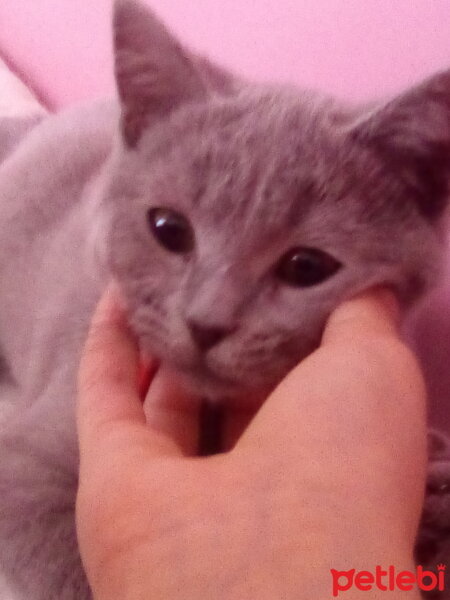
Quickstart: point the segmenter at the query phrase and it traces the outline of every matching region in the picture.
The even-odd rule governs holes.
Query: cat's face
[[[406,304],[415,298],[436,274],[438,249],[434,206],[422,206],[423,187],[401,162],[393,167],[382,152],[365,143],[365,123],[359,125],[336,103],[318,95],[260,86],[233,85],[227,75],[192,58],[180,60],[180,48],[147,10],[130,0],[121,0],[116,8],[116,40],[118,82],[123,104],[122,132],[126,143],[117,151],[111,185],[104,203],[109,224],[108,243],[110,265],[128,300],[131,322],[144,350],[149,350],[187,376],[198,392],[214,398],[270,389],[294,365],[317,345],[327,316],[343,299],[378,283],[392,284]],[[159,41],[157,55],[149,49],[151,33]],[[136,73],[135,55],[141,56],[141,73]]]

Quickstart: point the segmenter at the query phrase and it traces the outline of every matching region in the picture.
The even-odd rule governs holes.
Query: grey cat
[[[120,0],[115,3],[114,22],[116,78],[120,101],[74,109],[60,115],[46,117],[12,146],[0,166],[0,397],[11,409],[0,430],[0,565],[18,598],[30,600],[86,600],[90,595],[78,555],[73,515],[77,478],[77,449],[74,418],[75,377],[81,349],[94,306],[111,276],[119,283],[127,303],[130,322],[142,346],[172,365],[198,394],[217,400],[248,392],[267,393],[293,365],[317,346],[326,317],[341,301],[377,283],[393,287],[406,311],[439,276],[443,240],[443,218],[447,204],[450,144],[450,71],[443,72],[393,100],[368,107],[350,107],[324,95],[285,86],[260,85],[246,82],[183,49],[151,12],[135,0]],[[450,524],[450,509],[441,523],[428,525],[422,548]],[[450,473],[446,456],[443,479]]]

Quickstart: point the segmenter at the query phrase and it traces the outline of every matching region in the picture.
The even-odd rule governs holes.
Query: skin
[[[399,338],[397,305],[389,292],[379,289],[341,305],[329,319],[320,348],[289,374],[255,414],[234,414],[229,417],[228,440],[230,451],[206,458],[193,457],[196,437],[196,403],[176,387],[173,376],[161,369],[152,379],[146,405],[151,407],[152,420],[146,419],[139,389],[139,355],[114,291],[109,291],[100,302],[86,345],[79,376],[78,421],[81,460],[79,492],[77,502],[77,526],[82,557],[96,600],[196,600],[203,598],[254,600],[332,598],[330,569],[374,570],[375,564],[413,570],[412,550],[422,505],[426,463],[425,392],[422,377],[415,359]],[[391,598],[419,598],[418,591],[390,593]],[[359,598],[361,592],[354,588],[341,595],[348,599]]]

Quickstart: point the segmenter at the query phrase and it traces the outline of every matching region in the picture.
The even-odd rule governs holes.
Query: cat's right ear
[[[371,110],[368,115],[364,116],[351,133],[354,138],[372,149],[402,179],[409,189],[408,198],[414,200],[421,214],[431,222],[436,222],[447,210],[450,191],[450,69],[435,75],[399,96]]]
[[[115,0],[113,19],[116,81],[122,108],[122,131],[125,143],[130,147],[136,146],[145,128],[158,118],[162,118],[184,103],[205,99],[207,95],[206,84],[194,61],[150,9],[136,0]]]

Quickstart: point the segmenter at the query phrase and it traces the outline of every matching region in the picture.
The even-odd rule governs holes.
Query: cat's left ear
[[[427,219],[434,221],[442,215],[447,205],[450,187],[450,69],[432,77],[406,93],[373,110],[354,126],[352,134],[357,140],[374,149],[389,168],[395,170],[411,190],[411,197],[415,200],[420,211]]]
[[[207,97],[207,88],[205,80],[195,62],[163,24],[149,8],[137,0],[115,0],[113,25],[114,33],[115,67],[117,85],[122,108],[122,131],[124,139],[129,147],[135,146],[145,128],[149,126],[156,120],[164,117],[184,103],[201,100]]]

